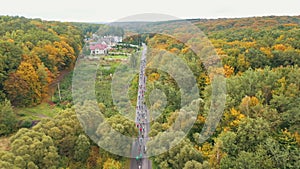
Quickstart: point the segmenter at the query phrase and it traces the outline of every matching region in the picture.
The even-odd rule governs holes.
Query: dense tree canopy
[[[38,132],[31,130],[25,129],[21,129],[11,138],[12,146],[12,150],[11,150],[14,155],[22,157],[28,165],[33,165],[38,167],[39,168],[57,168],[57,167],[59,163],[59,156],[57,152],[57,148],[54,145],[53,141],[51,137],[47,136],[43,133]]]
[[[223,115],[213,135],[203,143],[198,142],[200,133],[208,117],[212,91],[210,77],[202,62],[188,46],[171,37],[160,34],[146,34],[127,37],[126,41],[137,44],[142,40],[150,47],[158,49],[164,52],[148,51],[160,58],[161,63],[166,62],[166,57],[176,55],[183,59],[192,71],[196,79],[200,97],[200,106],[195,124],[179,144],[166,152],[151,158],[154,168],[194,169],[209,168],[223,169],[232,168],[299,168],[300,164],[300,81],[300,35],[300,16],[288,17],[271,17],[234,19],[189,20],[204,31],[222,60],[227,83],[226,103]],[[135,137],[138,132],[134,122],[120,115],[111,95],[112,74],[118,69],[125,72],[127,67],[121,67],[121,60],[100,60],[95,85],[95,93],[98,103],[88,100],[72,106],[72,73],[61,82],[61,100],[53,96],[55,104],[63,109],[50,117],[38,117],[36,123],[29,123],[30,129],[22,128],[17,132],[19,116],[27,116],[20,107],[38,106],[48,94],[49,86],[62,71],[73,68],[76,59],[82,48],[83,37],[91,38],[93,33],[98,31],[99,35],[124,35],[123,29],[95,24],[54,22],[18,17],[0,16],[0,139],[10,136],[7,151],[0,151],[0,168],[86,168],[90,169],[99,168],[128,168],[129,159],[112,154],[99,147],[97,143],[111,144],[115,150],[130,151],[130,147],[119,144],[115,141],[119,136],[112,134],[104,139],[94,142],[104,131],[108,132],[113,129],[124,135]],[[146,106],[154,105],[158,109],[163,107],[161,114],[152,122],[149,135],[154,142],[149,141],[149,153],[169,147],[163,146],[177,142],[171,136],[175,134],[184,135],[180,132],[163,135],[163,132],[172,128],[179,114],[188,114],[180,107],[181,92],[175,79],[166,72],[153,68],[146,69],[147,81]],[[128,94],[129,100],[135,107],[137,95],[138,77],[136,74],[130,82]],[[150,94],[157,89],[165,94],[166,104],[161,101],[164,97],[151,100]],[[137,66],[137,54],[127,59],[130,66]],[[190,119],[180,118],[175,127],[186,125]],[[193,32],[185,33],[182,38],[187,40],[193,37]],[[110,128],[100,123],[105,120]],[[147,28],[146,22],[139,29]],[[162,23],[148,23],[156,26]],[[177,71],[182,72],[181,68],[176,67]],[[155,63],[149,61],[149,67]],[[156,136],[162,136],[158,142]],[[80,122],[84,122],[85,126],[81,126]],[[85,89],[78,89],[83,93]],[[18,112],[14,107],[19,107]],[[200,46],[205,44],[199,42]]]
[[[4,100],[5,96],[11,101],[13,105],[20,106],[26,106],[39,104],[47,92],[47,87],[51,81],[50,77],[57,76],[59,72],[65,69],[72,68],[78,55],[81,50],[83,39],[83,34],[79,29],[68,23],[53,22],[43,21],[39,19],[27,19],[23,17],[18,17],[0,16],[0,25],[1,29],[0,34],[0,91],[1,89],[0,100]]]

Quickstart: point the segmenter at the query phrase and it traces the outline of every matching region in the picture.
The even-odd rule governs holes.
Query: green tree
[[[51,137],[47,136],[43,133],[38,132],[31,130],[22,128],[11,138],[12,145],[11,143],[11,151],[14,155],[22,157],[27,163],[27,165],[33,165],[34,164],[40,168],[45,168],[54,169],[58,167],[59,161],[59,156],[57,152],[57,148],[54,145],[53,141]],[[33,164],[29,163],[32,162]]]
[[[75,160],[83,162],[85,162],[89,156],[90,144],[89,140],[86,136],[81,134],[82,135],[79,135],[76,141],[74,149],[75,149],[75,151],[74,156]]]
[[[13,132],[15,130],[17,121],[16,118],[16,116],[12,108],[10,101],[6,100],[2,103],[0,103],[0,136],[9,134]]]
[[[19,169],[26,168],[26,164],[25,160],[21,157],[20,156],[16,156],[12,153],[7,151],[0,151],[0,168],[6,168],[4,169],[8,168]]]
[[[186,162],[184,168],[182,169],[205,169],[209,168],[209,165],[207,161],[206,161],[202,163],[199,162],[194,160],[193,160]]]
[[[299,166],[300,164],[300,159],[299,155],[300,151],[299,146],[295,145],[295,141],[293,142],[291,137],[287,139],[286,135],[285,137],[285,132],[279,135],[281,141],[278,141],[273,138],[267,138],[260,147],[261,148],[267,151],[268,154],[273,162],[274,166],[274,168],[294,168]],[[289,140],[288,143],[285,141]],[[282,141],[285,140],[284,142]]]
[[[239,150],[242,151],[254,151],[257,145],[258,145],[266,139],[270,134],[270,129],[268,123],[264,120],[260,118],[256,119],[246,118],[240,123],[237,133],[236,138],[237,145]]]
[[[108,118],[106,122],[101,123],[96,131],[97,141],[98,145],[110,145],[111,151],[115,152],[118,154],[124,154],[128,153],[128,150],[130,150],[131,144],[125,137],[125,136],[130,137],[136,137],[138,132],[137,127],[136,129],[135,123],[120,115],[116,115],[109,118]],[[114,157],[117,158],[119,157]]]
[[[0,82],[1,82],[5,81],[9,73],[17,69],[21,61],[21,56],[23,52],[20,47],[11,41],[3,41],[1,38],[0,41]]]
[[[177,145],[166,152],[160,155],[153,157],[153,162],[159,166],[159,168],[174,169],[181,169],[185,167],[185,165],[199,165],[198,163],[202,164],[200,163],[203,161],[202,156],[193,146],[191,142],[187,139],[184,139]],[[185,164],[190,161],[194,161],[193,164]],[[160,136],[160,140],[164,140],[167,141],[169,140],[162,139]],[[162,144],[164,143],[160,143],[154,142],[157,144]],[[153,146],[149,145],[147,145],[151,147]],[[156,150],[152,150],[150,151],[154,151]]]
[[[234,169],[249,169],[256,168],[267,169],[272,168],[274,167],[271,159],[268,155],[265,150],[261,149],[257,149],[256,152],[249,152],[241,151],[239,154],[237,158],[234,158],[226,157],[221,160],[221,169],[233,168]]]
[[[50,136],[53,140],[54,145],[58,148],[59,152],[59,155],[64,156],[66,156],[72,158],[74,155],[75,147],[78,136],[82,133],[82,129],[80,124],[74,111],[75,110],[69,109],[67,109],[60,112],[52,119],[46,119],[42,121],[37,125],[33,127],[33,130],[44,133],[48,136]]]

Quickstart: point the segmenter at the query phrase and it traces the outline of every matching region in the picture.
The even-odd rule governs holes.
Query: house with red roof
[[[108,46],[104,44],[98,44],[100,43],[96,44],[90,45],[91,55],[102,55],[107,54],[108,48]]]

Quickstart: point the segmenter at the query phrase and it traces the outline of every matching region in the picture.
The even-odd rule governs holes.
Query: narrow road
[[[136,141],[132,143],[132,149],[131,151],[132,157],[136,157],[131,159],[131,164],[130,168],[133,169],[151,169],[152,167],[151,161],[147,158],[146,153],[147,155],[147,149],[146,144],[149,139],[148,134],[150,130],[149,115],[149,113],[144,101],[145,94],[146,88],[146,78],[145,74],[146,62],[147,47],[143,42],[143,48],[140,67],[139,82],[137,101],[136,112],[136,119],[135,117],[136,126],[138,129],[139,133],[138,137]]]

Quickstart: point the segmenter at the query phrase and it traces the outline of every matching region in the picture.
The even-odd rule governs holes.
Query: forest
[[[262,17],[227,19],[193,19],[188,21],[204,32],[220,58],[226,79],[226,103],[220,122],[210,138],[200,143],[198,138],[208,116],[212,92],[210,74],[204,67],[204,61],[195,59],[197,54],[184,43],[162,34],[131,35],[123,40],[136,45],[143,41],[151,48],[161,50],[166,52],[151,51],[153,55],[159,55],[162,60],[168,56],[174,54],[184,59],[196,78],[199,95],[202,99],[196,121],[187,135],[179,144],[164,153],[150,158],[154,169],[199,169],[203,168],[228,169],[261,168],[265,169],[276,168],[297,169],[300,165],[300,20],[300,16],[270,16]],[[127,34],[120,28],[109,29],[106,25],[82,23],[70,23],[20,17],[0,16],[0,168],[31,169],[47,168],[52,169],[74,168],[99,169],[115,169],[130,168],[130,159],[113,154],[100,147],[86,134],[93,130],[97,137],[103,128],[100,124],[88,124],[88,129],[82,127],[79,120],[83,118],[98,119],[92,112],[99,109],[113,128],[124,135],[135,136],[137,132],[134,122],[120,115],[111,95],[111,74],[117,71],[126,70],[120,59],[99,59],[95,85],[96,104],[88,100],[80,104],[74,105],[72,94],[72,80],[75,63],[85,45],[84,39],[99,31],[104,35],[110,34],[112,30],[119,35]],[[151,122],[150,136],[155,137],[172,127],[176,118],[183,113],[180,109],[180,89],[174,78],[167,73],[153,68],[146,68],[147,81],[146,104],[151,106],[150,92],[158,88],[166,94],[167,102],[160,116]],[[138,74],[131,81],[128,92],[131,104],[135,105],[137,97]],[[134,66],[139,56],[134,54],[128,58],[129,65]],[[51,113],[40,114],[36,112],[26,113],[35,109],[46,111],[41,109],[51,109]],[[188,39],[194,36],[192,31],[183,35],[182,39]],[[56,80],[64,74],[60,82],[60,91],[56,90]],[[166,136],[159,144],[173,141]],[[184,126],[190,119],[183,119],[179,125]],[[86,113],[77,115],[75,109]],[[157,102],[156,107],[161,107],[162,103]],[[150,61],[147,66],[156,64]],[[94,63],[91,59],[85,63]],[[113,145],[121,149],[121,145]]]

